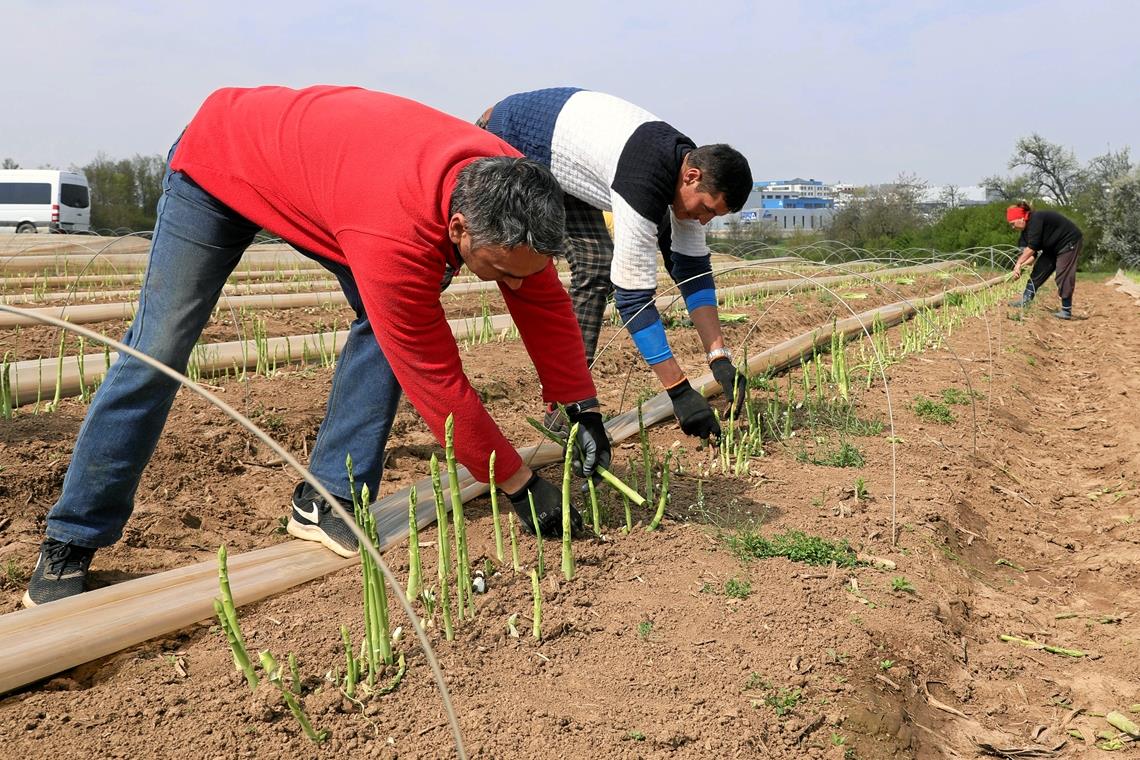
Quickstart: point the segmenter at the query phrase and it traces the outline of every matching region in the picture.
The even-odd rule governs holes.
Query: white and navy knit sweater
[[[575,88],[554,88],[512,95],[495,105],[486,128],[533,160],[547,164],[565,192],[598,209],[613,211],[614,253],[610,275],[616,288],[630,290],[656,289],[659,230],[668,218],[671,235],[669,246],[673,254],[704,257],[709,255],[704,228],[697,220],[678,220],[671,214],[677,179],[685,155],[695,147],[692,140],[644,109],[614,96]]]

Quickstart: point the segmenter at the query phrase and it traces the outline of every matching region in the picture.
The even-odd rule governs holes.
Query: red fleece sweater
[[[450,200],[458,171],[477,157],[521,154],[486,131],[418,103],[396,96],[355,88],[320,86],[299,90],[277,87],[220,89],[209,97],[186,129],[171,164],[239,214],[304,250],[350,266],[380,345],[406,395],[441,442],[447,415],[454,413],[457,458],[479,480],[487,482],[490,452],[497,451],[496,479],[502,481],[516,473],[522,462],[483,406],[465,374],[440,301],[440,283],[448,263],[457,269],[462,263],[447,234]],[[499,286],[541,380],[545,401],[569,402],[596,396],[569,298],[552,264],[514,291]]]

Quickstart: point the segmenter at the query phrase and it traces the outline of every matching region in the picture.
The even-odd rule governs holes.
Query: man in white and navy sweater
[[[644,109],[614,96],[573,88],[552,88],[508,96],[483,114],[479,124],[529,157],[549,166],[565,193],[568,258],[571,268],[571,295],[584,340],[588,362],[593,360],[608,294],[615,290],[615,304],[638,349],[669,394],[683,432],[704,438],[720,435],[720,428],[706,400],[690,385],[669,346],[654,301],[659,247],[669,274],[677,284],[702,341],[711,368],[730,405],[740,406],[746,393],[746,379],[735,369],[719,324],[716,296],[704,226],[714,217],[741,210],[753,183],[747,159],[734,149],[721,143],[697,148],[692,140]],[[613,240],[606,229],[602,211],[613,211]]]

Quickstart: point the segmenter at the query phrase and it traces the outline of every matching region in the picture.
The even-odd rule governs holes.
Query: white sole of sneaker
[[[287,525],[287,532],[294,537],[299,539],[318,542],[328,549],[345,558],[353,558],[358,556],[358,551],[349,551],[332,540],[322,531],[315,526],[302,524],[291,517]]]
[[[22,603],[25,608],[32,608],[38,605],[31,599],[29,592],[25,591],[25,592],[22,598]]]

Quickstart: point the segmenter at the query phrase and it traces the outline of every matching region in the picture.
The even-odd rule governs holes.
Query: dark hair
[[[562,190],[548,168],[532,160],[502,156],[477,159],[459,171],[450,202],[450,214],[462,213],[465,218],[473,247],[498,246],[509,248],[524,244],[543,254],[552,255],[562,254],[565,236],[565,215]]]
[[[730,212],[740,211],[752,190],[753,181],[747,158],[727,144],[713,144],[698,147],[687,154],[688,166],[701,169],[702,177],[698,187],[701,191],[723,195]]]
[[[1027,216],[1032,213],[1032,209],[1030,205],[1027,201],[1023,200],[1013,205],[1021,209],[1025,212]]]

